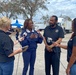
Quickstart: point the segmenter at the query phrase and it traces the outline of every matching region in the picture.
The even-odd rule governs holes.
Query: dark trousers
[[[36,55],[36,51],[33,51],[29,52],[27,51],[23,53],[23,60],[24,64],[23,73],[22,75],[27,75],[28,66],[30,65],[29,75],[34,75],[34,67]]]
[[[54,53],[56,52],[51,52],[45,51],[45,71],[46,75],[51,75],[51,71],[50,73],[51,69],[51,67],[52,65],[53,75],[59,75],[59,70],[60,60],[59,62],[60,56],[60,52]]]
[[[16,36],[16,40],[18,40],[19,33],[17,31]]]

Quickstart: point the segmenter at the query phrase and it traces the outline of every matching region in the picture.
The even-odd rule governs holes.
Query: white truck
[[[58,18],[58,22],[59,24],[63,29],[66,33],[72,32],[72,26],[71,28],[72,22],[73,21],[65,20],[63,19],[65,18]]]
[[[70,21],[65,21],[64,24],[64,28],[66,32],[67,33],[72,32],[72,22]]]

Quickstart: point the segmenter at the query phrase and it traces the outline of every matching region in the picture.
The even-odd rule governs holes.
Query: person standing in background
[[[16,40],[20,39],[19,38],[19,36],[20,28],[16,28]]]
[[[59,75],[59,71],[60,59],[60,55],[61,51],[59,47],[55,47],[58,42],[60,44],[62,40],[63,37],[64,39],[64,34],[63,29],[59,26],[57,25],[58,17],[54,15],[50,17],[50,19],[49,26],[48,26],[45,28],[43,36],[44,36],[45,50],[45,71],[46,75],[51,75],[50,72],[51,74],[50,70],[51,72],[51,67],[52,65],[53,75]]]

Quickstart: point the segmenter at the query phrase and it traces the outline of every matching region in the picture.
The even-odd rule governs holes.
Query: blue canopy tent
[[[16,20],[16,22],[11,24],[11,26],[17,26],[17,28],[21,28],[21,26],[24,26],[17,21],[19,20]]]

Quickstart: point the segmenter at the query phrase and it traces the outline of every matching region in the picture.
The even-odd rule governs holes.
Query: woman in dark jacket
[[[0,75],[12,75],[13,71],[14,63],[14,58],[15,60],[14,55],[23,51],[22,50],[21,48],[16,49],[18,50],[13,50],[13,48],[14,44],[12,40],[6,33],[10,28],[11,21],[9,21],[11,20],[6,17],[2,17],[1,19],[0,17]]]
[[[23,52],[22,56],[23,54],[23,60],[24,64],[23,73],[22,75],[26,75],[28,68],[29,64],[30,66],[29,75],[34,75],[34,66],[36,57],[36,53],[37,45],[38,43],[42,43],[43,38],[42,38],[41,34],[34,30],[33,23],[34,22],[30,19],[26,19],[24,23],[24,27],[22,31],[21,36],[25,38],[24,39],[21,43],[22,46],[24,46],[28,45],[28,48],[26,52]]]
[[[67,49],[67,57],[68,65],[66,71],[67,75],[76,75],[76,17],[72,22],[72,29],[73,33],[71,37],[68,42],[68,45],[67,46],[63,45],[57,45],[62,48]]]

